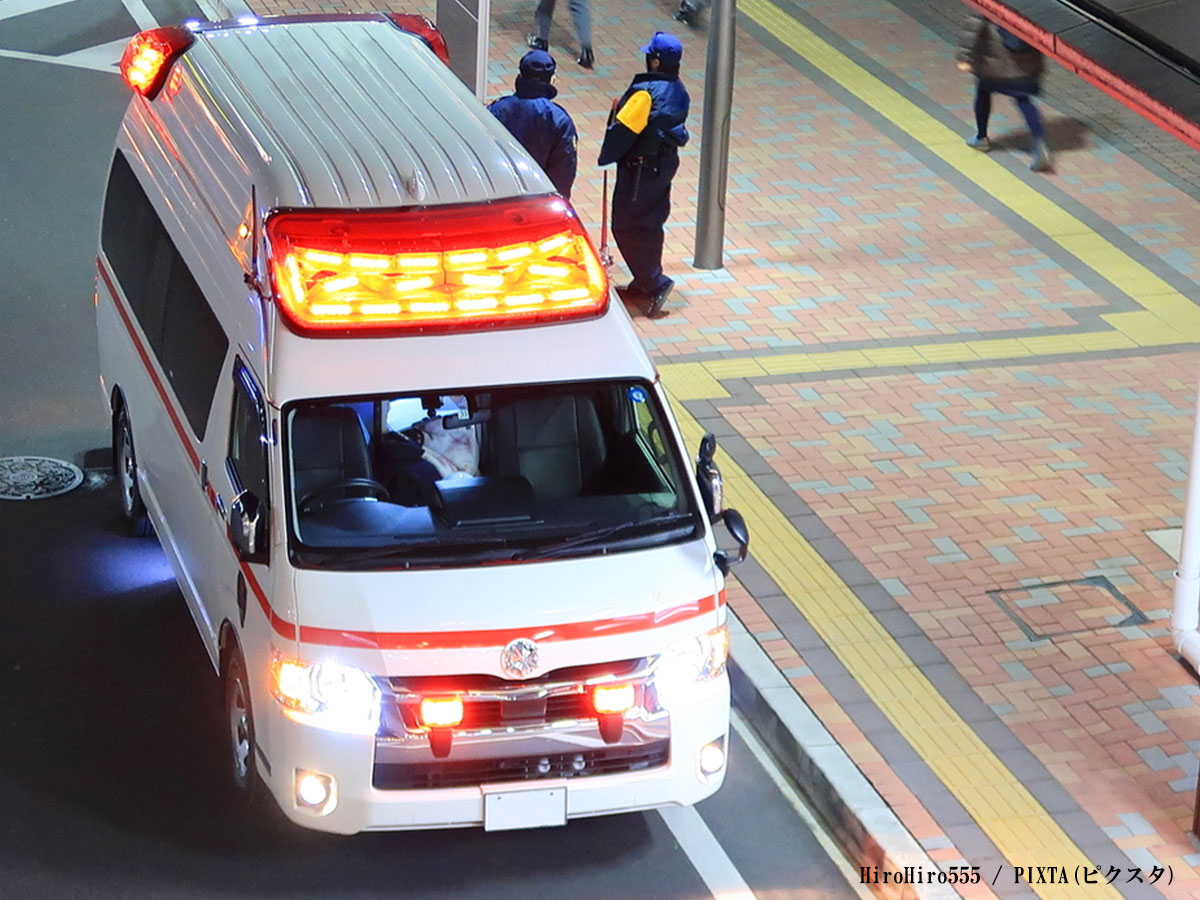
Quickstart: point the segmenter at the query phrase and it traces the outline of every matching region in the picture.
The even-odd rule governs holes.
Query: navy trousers
[[[670,286],[674,282],[662,272],[662,258],[664,227],[670,212],[670,187],[679,165],[677,153],[669,153],[643,165],[618,164],[612,203],[612,234],[621,254],[634,277],[629,287],[633,293],[650,296]]]

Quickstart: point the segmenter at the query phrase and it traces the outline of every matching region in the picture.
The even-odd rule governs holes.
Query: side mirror
[[[714,560],[723,575],[728,575],[731,567],[744,561],[747,555],[750,538],[747,525],[743,516],[736,510],[730,509],[725,511],[723,516],[727,529],[739,546],[739,551],[736,559],[731,560],[723,551],[718,551],[714,556]]]
[[[248,562],[267,562],[266,540],[267,528],[265,510],[256,495],[248,491],[243,491],[231,502],[229,514],[229,534],[241,560]]]
[[[723,480],[719,470],[713,460],[716,449],[716,439],[712,433],[706,433],[700,443],[696,463],[696,478],[702,498],[711,521],[715,521],[724,511]]]

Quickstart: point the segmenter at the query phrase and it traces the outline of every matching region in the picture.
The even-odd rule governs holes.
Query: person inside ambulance
[[[465,478],[479,475],[479,453],[478,426],[469,426],[461,428],[447,428],[443,416],[432,415],[418,425],[421,434],[422,456],[437,472],[440,478]],[[468,418],[467,398],[461,396],[450,398],[460,418]]]
[[[380,447],[381,465],[391,501],[406,506],[428,506],[435,501],[435,483],[444,478],[467,478],[479,475],[479,427],[474,425],[461,428],[448,427],[446,422],[469,418],[467,397],[459,395],[447,398],[399,399],[386,403],[385,430]]]

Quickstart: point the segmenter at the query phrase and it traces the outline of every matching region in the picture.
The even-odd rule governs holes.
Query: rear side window
[[[106,193],[101,236],[101,246],[154,355],[162,367],[197,438],[203,439],[214,392],[228,347],[228,339],[190,271],[167,232],[123,154],[118,152],[114,159]]]

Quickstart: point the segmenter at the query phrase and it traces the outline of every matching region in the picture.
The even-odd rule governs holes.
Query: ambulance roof
[[[231,139],[250,145],[238,147],[244,160],[262,163],[254,177],[263,207],[383,207],[470,202],[552,191],[553,185],[456,75],[439,60],[420,37],[403,31],[381,16],[267,21],[262,24],[199,29],[194,43],[176,65],[185,66],[211,100],[210,110]]]

